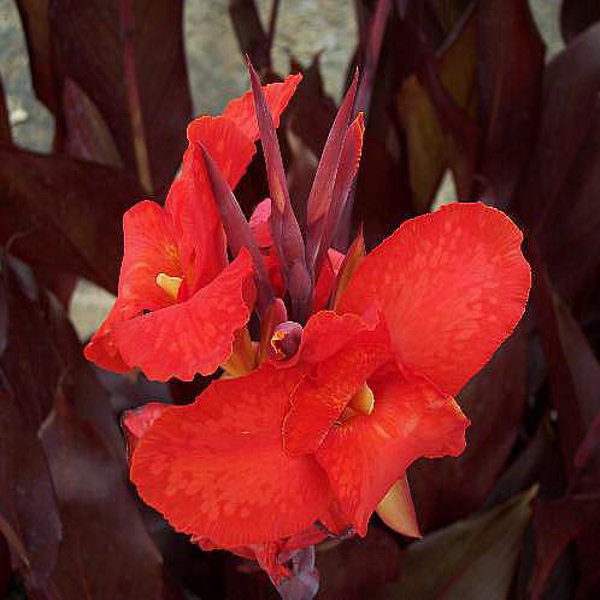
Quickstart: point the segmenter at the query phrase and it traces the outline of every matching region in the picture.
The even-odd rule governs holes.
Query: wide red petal
[[[405,380],[387,373],[382,377],[370,380],[369,384],[375,395],[374,411],[369,415],[357,415],[332,428],[316,455],[317,459],[326,471],[335,494],[354,529],[361,535],[365,535],[369,518],[394,483],[403,476],[407,467],[417,458],[426,457],[456,456],[463,451],[465,444],[464,434],[468,421],[452,397],[442,394],[429,384],[417,379]]]
[[[125,306],[117,299],[108,316],[94,335],[84,349],[84,355],[87,359],[103,369],[120,373],[128,372],[132,369],[123,359],[120,353],[112,328],[113,324],[136,316],[139,312],[135,306],[133,308]]]
[[[258,124],[256,117],[252,92],[248,91],[240,97],[229,102],[221,116],[230,119],[251,141],[256,141],[260,136]],[[298,85],[302,79],[302,75],[300,73],[289,75],[282,83],[273,83],[262,87],[276,128],[279,126],[280,117],[294,94]]]
[[[290,393],[302,375],[302,369],[282,371],[266,364],[246,377],[213,382],[193,405],[171,409],[158,419],[140,442],[132,458],[131,477],[144,501],[161,512],[176,529],[223,548],[260,544],[294,536],[309,530],[329,504],[330,496],[327,478],[313,457],[291,458],[283,450],[281,440],[281,425],[289,404]]]
[[[125,213],[123,219],[124,241],[124,254],[119,279],[118,294],[121,304],[132,311],[155,310],[171,305],[174,301],[156,282],[157,275],[161,273],[172,276],[181,276],[181,266],[176,238],[169,216],[160,205],[152,201],[142,201],[135,205]]]
[[[190,299],[167,308],[146,314],[127,321],[114,324],[113,329],[121,355],[127,364],[138,367],[151,379],[164,381],[172,377],[190,381],[199,372],[205,375],[211,374],[231,356],[235,332],[247,324],[251,310],[247,296],[253,272],[252,260],[246,249],[208,285],[200,290]]]
[[[521,251],[522,234],[513,222],[502,212],[479,203],[456,203],[442,207],[436,212],[407,221],[391,236],[366,257],[355,273],[338,306],[338,310],[360,313],[373,303],[380,302],[400,366],[423,374],[448,393],[455,394],[487,361],[502,342],[508,337],[523,314],[530,286],[530,269]]]

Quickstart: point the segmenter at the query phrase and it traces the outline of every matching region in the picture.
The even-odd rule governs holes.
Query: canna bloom
[[[521,318],[530,288],[530,269],[521,252],[522,234],[504,213],[477,203],[450,205],[407,222],[365,258],[354,271],[334,310],[315,312],[303,329],[298,350],[287,358],[274,356],[244,378],[216,381],[190,406],[165,407],[140,438],[131,458],[131,477],[143,499],[162,513],[176,529],[189,534],[205,548],[226,548],[244,555],[254,554],[277,577],[289,550],[331,535],[365,534],[370,516],[378,507],[384,520],[404,533],[418,535],[407,500],[405,470],[415,459],[459,455],[464,448],[467,420],[452,396],[483,366]]]
[[[211,374],[231,357],[235,334],[248,323],[254,299],[253,264],[250,255],[243,248],[232,262],[228,262],[226,239],[199,149],[199,143],[207,148],[231,188],[235,188],[255,153],[258,127],[250,92],[228,104],[222,116],[202,116],[188,126],[189,145],[184,155],[181,172],[171,186],[164,208],[152,201],[141,201],[126,212],[123,219],[124,255],[119,279],[117,300],[107,318],[85,349],[85,357],[106,369],[123,373],[137,366],[151,379],[164,380],[174,377],[189,381],[198,373]],[[265,86],[264,94],[276,122],[289,102],[300,80],[301,75],[292,75],[284,82]]]
[[[522,233],[502,212],[478,203],[453,204],[406,222],[366,257],[361,234],[345,255],[331,249],[359,165],[364,127],[361,114],[352,120],[357,75],[341,105],[322,153],[307,202],[305,229],[301,229],[293,211],[274,127],[298,80],[263,88],[250,65],[252,92],[230,104],[222,117],[201,119],[190,125],[182,173],[174,184],[164,209],[144,202],[125,216],[126,245],[117,304],[88,348],[88,356],[116,370],[140,366],[149,376],[191,378],[197,372],[210,373],[230,357],[235,337],[248,321],[255,297],[261,340],[244,346],[249,368],[242,377],[215,379],[190,406],[151,404],[123,416],[129,448],[130,476],[143,500],[204,549],[221,548],[258,561],[276,583],[291,574],[289,566],[304,549],[329,537],[364,536],[374,510],[400,534],[420,535],[405,473],[410,464],[421,457],[457,456],[463,451],[468,420],[453,398],[515,328],[524,311],[530,285],[530,269],[521,252]],[[251,157],[260,134],[271,197],[259,204],[248,224],[232,191]],[[154,215],[130,234],[129,221],[137,212]],[[224,236],[235,259],[227,264]]]

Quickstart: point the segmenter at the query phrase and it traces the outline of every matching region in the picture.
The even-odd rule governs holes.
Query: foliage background
[[[281,1],[271,53],[267,35],[271,1],[125,0],[78,2],[71,0],[0,0],[0,71],[6,95],[0,93],[0,240],[3,246],[0,294],[0,597],[46,599],[272,598],[275,594],[265,576],[249,564],[224,553],[202,553],[139,502],[127,481],[123,443],[118,428],[118,414],[151,399],[187,403],[206,382],[160,384],[95,371],[81,359],[81,344],[111,302],[121,251],[119,220],[124,209],[144,195],[161,199],[182,152],[185,125],[193,113],[218,112],[229,98],[248,88],[240,51],[248,52],[267,80],[288,72],[290,58],[307,68],[305,82],[281,127],[290,184],[299,206],[352,64],[374,57],[366,49],[376,1]],[[362,87],[372,92],[364,158],[356,194],[356,222],[363,221],[370,246],[408,217],[430,209],[432,201],[483,199],[508,211],[524,228],[535,277],[531,303],[524,322],[487,367],[461,394],[461,405],[472,420],[468,451],[459,460],[419,461],[409,473],[425,538],[412,544],[374,521],[366,539],[324,544],[317,552],[322,581],[319,598],[550,598],[600,598],[600,370],[597,359],[600,348],[600,183],[599,174],[600,9],[592,1],[458,0],[398,0],[392,6],[373,83]],[[263,197],[266,188],[259,158],[236,192],[247,212]],[[141,131],[132,127],[132,86],[137,89],[144,126],[146,161],[135,148]],[[124,75],[128,56],[134,63],[134,77]],[[126,7],[132,11],[133,28],[124,27]],[[320,65],[311,61],[321,49]]]

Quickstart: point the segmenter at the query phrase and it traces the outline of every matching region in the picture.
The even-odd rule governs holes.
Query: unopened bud
[[[270,340],[270,345],[273,357],[277,360],[285,360],[291,358],[298,350],[302,338],[303,328],[299,323],[292,321],[286,321],[279,324],[275,329]]]

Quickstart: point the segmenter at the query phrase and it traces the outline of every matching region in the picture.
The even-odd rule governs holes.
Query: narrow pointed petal
[[[352,112],[358,83],[358,69],[354,75],[353,80],[339,108],[324,147],[307,203],[307,225],[308,229],[307,248],[307,263],[311,272],[314,268],[332,199],[337,173]]]
[[[256,116],[254,107],[253,92],[249,91],[228,103],[222,115],[235,123],[242,133],[252,141],[256,141],[260,136],[259,126]],[[282,83],[274,83],[261,87],[274,122],[275,129],[279,126],[280,117],[295,93],[297,87],[303,78],[301,73],[289,75]]]
[[[303,375],[300,369],[280,371],[266,364],[244,378],[214,381],[193,405],[175,408],[164,414],[143,437],[133,455],[131,477],[144,501],[161,512],[176,529],[225,548],[263,543],[300,534],[309,530],[322,513],[326,511],[331,499],[326,475],[312,457],[290,458],[283,452],[281,444],[281,423],[289,405],[289,393]]]
[[[409,537],[420,538],[421,534],[418,524],[415,508],[413,503],[409,484],[406,476],[399,479],[390,489],[382,500],[377,506],[377,514],[388,527],[401,534]]]
[[[317,459],[326,471],[335,494],[342,508],[355,530],[361,535],[365,536],[369,518],[395,482],[404,475],[407,467],[415,460],[421,457],[455,456],[461,453],[465,445],[464,435],[468,422],[453,398],[442,394],[426,382],[418,380],[404,380],[387,373],[375,381],[368,381],[375,395],[374,411],[369,415],[358,415],[332,428],[316,455]]]
[[[330,299],[335,287],[338,274],[345,257],[343,253],[341,253],[331,247],[327,253],[322,267],[316,281],[315,289],[314,310],[316,311],[328,308]]]
[[[255,109],[258,122],[267,171],[271,201],[271,216],[270,223],[272,239],[281,263],[281,268],[285,284],[290,296],[292,307],[292,318],[303,322],[307,317],[312,295],[312,282],[306,266],[304,241],[298,223],[291,206],[283,163],[272,117],[257,74],[249,61],[248,66],[252,86]]]
[[[209,284],[201,289],[190,299],[159,311],[152,312],[114,325],[113,330],[123,360],[132,367],[137,366],[151,379],[164,381],[172,377],[190,381],[199,372],[205,375],[211,374],[231,356],[235,333],[247,324],[252,307],[252,288],[253,262],[245,248],[232,263],[227,267]]]
[[[396,356],[402,367],[421,373],[447,393],[454,394],[486,363],[497,348],[511,333],[523,314],[528,296],[531,279],[530,268],[521,251],[522,233],[504,213],[479,203],[457,203],[441,207],[438,211],[409,220],[364,259],[338,304],[338,311],[360,313],[375,302],[380,304]]]
[[[354,274],[366,256],[366,251],[362,227],[361,225],[357,236],[348,250],[342,263],[339,269],[331,303],[333,310],[337,309],[339,301],[349,284]]]
[[[258,296],[257,301],[259,314],[263,316],[273,300],[275,296],[269,280],[269,275],[262,256],[249,225],[230,187],[205,146],[199,143],[208,176],[208,180],[219,211],[231,250],[236,257],[242,248],[246,248],[252,257],[257,278]]]
[[[326,254],[336,233],[339,221],[343,212],[359,166],[362,149],[364,130],[364,122],[362,113],[360,113],[347,130],[337,171],[330,205],[318,250],[314,270],[318,274]]]

